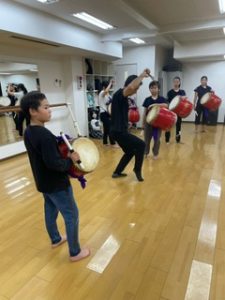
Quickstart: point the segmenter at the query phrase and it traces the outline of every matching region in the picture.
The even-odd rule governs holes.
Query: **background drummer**
[[[202,120],[202,132],[205,132],[205,125],[207,121],[208,114],[208,110],[200,103],[201,98],[207,93],[213,92],[211,87],[207,85],[208,80],[207,76],[202,76],[201,79],[201,85],[200,85],[193,91],[195,92],[194,97],[194,106],[196,114],[195,117],[195,131],[198,132],[200,123]]]
[[[69,179],[68,172],[72,164],[80,160],[78,153],[74,152],[69,154],[69,158],[62,158],[58,146],[56,137],[50,131],[44,127],[45,123],[51,119],[51,113],[48,102],[45,95],[37,91],[33,91],[25,95],[21,101],[21,108],[26,117],[30,118],[31,123],[26,129],[24,135],[24,141],[27,151],[37,190],[43,194],[45,213],[45,222],[47,231],[52,244],[52,248],[55,248],[67,241],[69,250],[70,260],[74,262],[89,256],[90,252],[89,248],[80,248],[78,232],[79,222],[78,209],[74,198],[71,184]],[[67,236],[63,236],[59,233],[56,220],[59,212],[63,215]]]
[[[184,90],[180,89],[181,81],[180,77],[176,76],[173,80],[173,88],[169,91],[167,95],[167,99],[169,103],[177,96],[185,96],[186,94]],[[177,115],[176,130],[176,142],[179,143],[181,138],[181,128],[182,118],[178,116]],[[165,134],[165,140],[168,145],[170,141],[171,132],[170,131],[166,131]]]
[[[144,138],[146,146],[145,147],[145,156],[148,157],[150,152],[150,143],[153,136],[154,140],[154,144],[152,149],[153,153],[153,159],[157,159],[158,157],[160,145],[161,129],[157,128],[154,127],[146,122],[146,117],[150,109],[154,106],[159,106],[168,107],[168,104],[165,98],[159,95],[160,89],[160,85],[158,81],[153,81],[149,83],[149,88],[151,95],[144,100],[143,105],[144,108],[143,119],[142,127],[144,128]]]

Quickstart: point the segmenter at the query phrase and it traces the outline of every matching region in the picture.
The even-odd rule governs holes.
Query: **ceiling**
[[[13,1],[62,19],[74,24],[84,27],[97,32],[102,35],[102,41],[121,41],[125,47],[134,46],[134,44],[128,40],[132,37],[138,37],[144,39],[147,44],[157,44],[168,48],[172,48],[175,42],[182,45],[196,41],[210,41],[216,39],[224,39],[223,27],[225,27],[225,15],[220,14],[219,9],[218,0],[137,0],[115,0],[111,1],[105,0],[64,0],[51,4],[43,4],[34,0],[15,0]],[[84,11],[102,20],[115,26],[115,30],[105,31],[79,20],[71,15],[76,13]],[[60,50],[55,48],[54,52],[60,52]]]

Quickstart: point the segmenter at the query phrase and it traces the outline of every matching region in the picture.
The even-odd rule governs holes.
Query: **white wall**
[[[136,64],[137,66],[137,75],[139,75],[145,68],[149,68],[150,69],[152,74],[155,75],[155,46],[141,46],[139,47],[125,48],[123,55],[123,58],[114,62],[115,65],[128,64]],[[149,90],[148,85],[151,80],[152,79],[148,78],[143,80],[143,84],[140,88],[137,93],[137,103],[141,114],[142,116],[142,110],[143,112],[142,106],[144,99],[149,96]]]
[[[167,64],[168,60],[168,50],[165,48],[157,45],[156,47],[155,54],[155,79],[157,80],[159,77],[159,75],[165,65]]]
[[[217,61],[211,62],[187,63],[183,64],[183,72],[182,70],[183,77],[183,86],[190,100],[193,101],[194,95],[194,90],[200,83],[200,78],[204,75],[208,76],[208,85],[212,87],[215,92],[223,101],[220,107],[219,111],[218,122],[224,122],[225,108],[225,61]],[[184,120],[190,121],[194,121],[194,112],[189,117]]]

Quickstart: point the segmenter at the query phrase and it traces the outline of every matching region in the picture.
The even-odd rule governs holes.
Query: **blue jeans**
[[[46,228],[53,245],[61,241],[61,236],[58,230],[57,224],[56,222],[59,211],[61,213],[64,219],[65,224],[70,256],[76,256],[80,251],[79,239],[78,235],[79,219],[79,214],[78,210],[73,194],[72,188],[70,185],[67,189],[52,193],[43,193],[44,198],[45,202],[44,206],[45,210],[45,220]]]

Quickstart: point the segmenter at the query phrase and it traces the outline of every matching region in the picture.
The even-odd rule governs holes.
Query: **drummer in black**
[[[180,77],[176,76],[173,80],[173,89],[170,90],[167,95],[167,99],[169,103],[177,96],[185,96],[186,94],[184,90],[180,89],[181,81]],[[182,118],[178,116],[177,115],[176,130],[176,142],[179,143],[180,143],[181,137],[181,128]],[[165,139],[167,144],[169,144],[171,135],[170,131],[166,131],[165,134]]]
[[[129,106],[128,101],[128,97],[136,93],[142,83],[142,80],[150,75],[150,69],[145,69],[139,76],[135,75],[131,75],[127,78],[125,82],[124,87],[116,91],[113,96],[112,102],[111,125],[111,133],[113,138],[119,145],[122,149],[124,153],[119,163],[114,171],[112,175],[113,178],[119,178],[128,175],[123,172],[125,168],[134,155],[135,157],[135,164],[133,170],[139,182],[140,181],[144,181],[141,171],[143,162],[144,155],[145,145],[144,141],[128,132],[128,110]]]
[[[194,104],[196,116],[195,117],[195,129],[197,133],[199,129],[200,122],[202,122],[202,132],[205,132],[205,125],[207,121],[208,110],[200,103],[202,97],[207,93],[213,92],[211,87],[207,85],[208,80],[207,76],[202,76],[201,79],[201,85],[200,85],[193,91],[195,92],[194,99]]]

